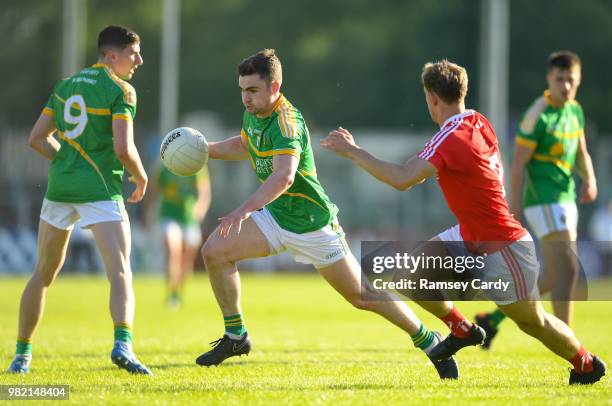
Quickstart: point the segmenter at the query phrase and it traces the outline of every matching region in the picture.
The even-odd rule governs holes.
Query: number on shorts
[[[87,124],[88,120],[86,109],[85,101],[81,95],[73,95],[66,100],[64,108],[64,121],[69,124],[76,124],[76,126],[71,130],[66,131],[64,134],[68,139],[74,139],[80,136],[84,130]],[[76,116],[72,115],[71,110],[72,106],[76,104],[79,109],[79,114]]]

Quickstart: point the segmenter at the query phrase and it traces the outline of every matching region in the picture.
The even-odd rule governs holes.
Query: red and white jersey
[[[440,129],[425,146],[418,156],[434,165],[437,169],[439,183],[449,207],[458,219],[461,235],[467,246],[473,252],[493,252],[500,248],[499,242],[517,241],[528,232],[511,214],[506,200],[503,182],[503,168],[496,135],[492,126],[483,115],[474,110],[467,110],[447,119]]]

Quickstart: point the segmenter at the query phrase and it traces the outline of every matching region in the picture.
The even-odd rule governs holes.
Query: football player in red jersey
[[[509,281],[512,286],[511,292],[489,292],[491,297],[508,317],[515,321],[522,330],[540,341],[554,353],[568,360],[575,367],[570,373],[569,384],[584,384],[598,382],[605,373],[605,364],[582,346],[566,324],[544,310],[538,297],[537,282],[539,267],[530,234],[512,215],[506,202],[503,184],[503,169],[496,135],[490,123],[482,114],[465,108],[468,80],[466,69],[445,60],[424,65],[422,75],[425,97],[432,120],[440,126],[440,131],[436,133],[420,152],[402,164],[391,163],[378,159],[357,145],[351,133],[342,127],[330,132],[321,142],[321,146],[347,158],[381,181],[401,190],[406,190],[435,175],[449,207],[458,219],[458,224],[430,240],[423,250],[426,254],[444,257],[455,254],[440,242],[460,243],[465,255],[480,255],[486,257],[483,279]],[[450,335],[433,349],[431,355],[436,358],[449,357],[464,346],[482,344],[485,335],[481,328],[465,319],[451,301],[418,301],[421,306],[444,321],[451,330]]]

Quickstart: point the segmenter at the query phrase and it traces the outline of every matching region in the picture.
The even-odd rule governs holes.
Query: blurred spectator
[[[593,214],[589,226],[589,230],[590,236],[595,242],[600,253],[602,268],[602,276],[612,276],[612,199],[610,199],[598,206],[598,207]]]

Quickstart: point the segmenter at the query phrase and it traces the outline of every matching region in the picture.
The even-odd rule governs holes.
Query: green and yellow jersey
[[[583,110],[577,101],[570,101],[561,106],[555,105],[547,90],[543,96],[537,99],[522,117],[516,139],[516,143],[534,149],[533,154],[526,166],[526,173],[525,190],[523,202],[524,207],[545,204],[574,202],[576,198],[575,183],[572,174],[575,164],[580,138],[584,136],[584,128],[585,122]]]
[[[199,224],[195,216],[195,207],[198,200],[198,184],[208,178],[208,171],[206,166],[195,175],[186,177],[174,175],[165,166],[161,165],[156,181],[158,186],[160,197],[160,214],[162,219],[171,219],[181,224],[188,225]]]
[[[264,182],[272,172],[273,167],[272,163],[274,155],[283,154],[291,154],[298,158],[299,162],[293,183],[289,189],[275,200],[266,206],[272,216],[283,229],[300,234],[318,230],[331,223],[338,213],[338,208],[331,202],[317,178],[316,169],[307,126],[301,114],[282,94],[274,107],[272,114],[262,119],[245,111],[243,119],[241,134],[244,143],[247,147],[252,167],[260,181]]]
[[[133,87],[125,81],[120,79],[106,64],[95,64],[56,84],[42,113],[54,117],[61,146],[50,166],[46,196],[48,200],[59,202],[82,203],[109,200],[122,200],[122,180],[125,169],[114,152],[112,126],[113,119],[133,121],[136,111],[136,93]]]

